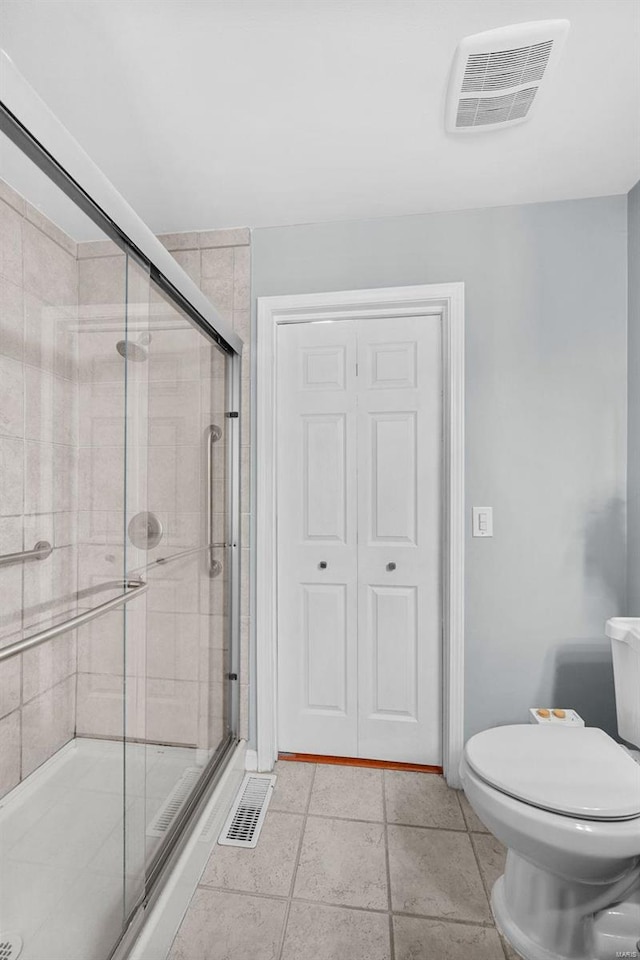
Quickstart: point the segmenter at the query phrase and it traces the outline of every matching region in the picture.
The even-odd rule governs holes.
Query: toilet
[[[505,871],[492,888],[491,905],[498,928],[524,960],[616,960],[621,957],[640,958],[640,765],[635,754],[599,729],[579,726],[563,727],[560,723],[547,725],[511,725],[489,729],[468,739],[460,767],[463,788],[471,805],[488,829],[508,848]],[[615,618],[606,622],[606,632],[612,644],[619,735],[632,747],[640,747],[640,618]]]

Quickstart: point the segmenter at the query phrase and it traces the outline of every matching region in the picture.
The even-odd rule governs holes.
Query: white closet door
[[[278,630],[279,744],[280,750],[434,764],[441,763],[441,367],[441,323],[437,317],[281,325],[278,332],[278,451]]]
[[[359,632],[358,637],[359,695],[358,755],[362,757],[441,765],[441,497],[442,369],[440,317],[358,321],[358,554]]]
[[[281,751],[357,756],[357,613],[356,368],[356,324],[352,321],[329,323],[282,324],[278,330],[277,381],[278,445],[277,455],[278,501],[278,655],[279,747]]]

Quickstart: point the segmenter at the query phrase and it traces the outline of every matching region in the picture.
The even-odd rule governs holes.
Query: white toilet
[[[491,902],[497,926],[524,960],[615,960],[622,957],[640,958],[640,765],[627,750],[598,728],[524,725],[497,727],[475,735],[467,742],[461,764],[462,784],[471,805],[485,825],[508,849],[505,871],[493,887]],[[606,631],[612,642],[619,735],[630,744],[640,747],[640,619],[618,618],[607,621]]]

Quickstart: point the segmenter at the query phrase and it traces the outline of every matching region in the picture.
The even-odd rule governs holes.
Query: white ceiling
[[[0,45],[151,228],[157,233],[242,225],[256,226],[383,216],[623,193],[640,177],[640,7],[636,0],[0,0]],[[458,40],[466,35],[516,22],[561,17],[571,20],[571,29],[561,62],[531,122],[503,131],[456,138],[443,132],[443,103],[451,61]]]

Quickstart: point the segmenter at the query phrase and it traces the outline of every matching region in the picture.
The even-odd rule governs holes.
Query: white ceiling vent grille
[[[556,63],[569,28],[569,23],[566,19],[519,24],[482,33],[463,39],[457,50],[450,79],[446,111],[446,127],[449,132],[464,133],[500,128],[522,122],[529,117],[540,87],[547,82],[551,71]]]
[[[542,79],[553,45],[553,40],[547,42],[505,51],[470,55],[467,61],[462,86],[462,93],[501,90]]]

